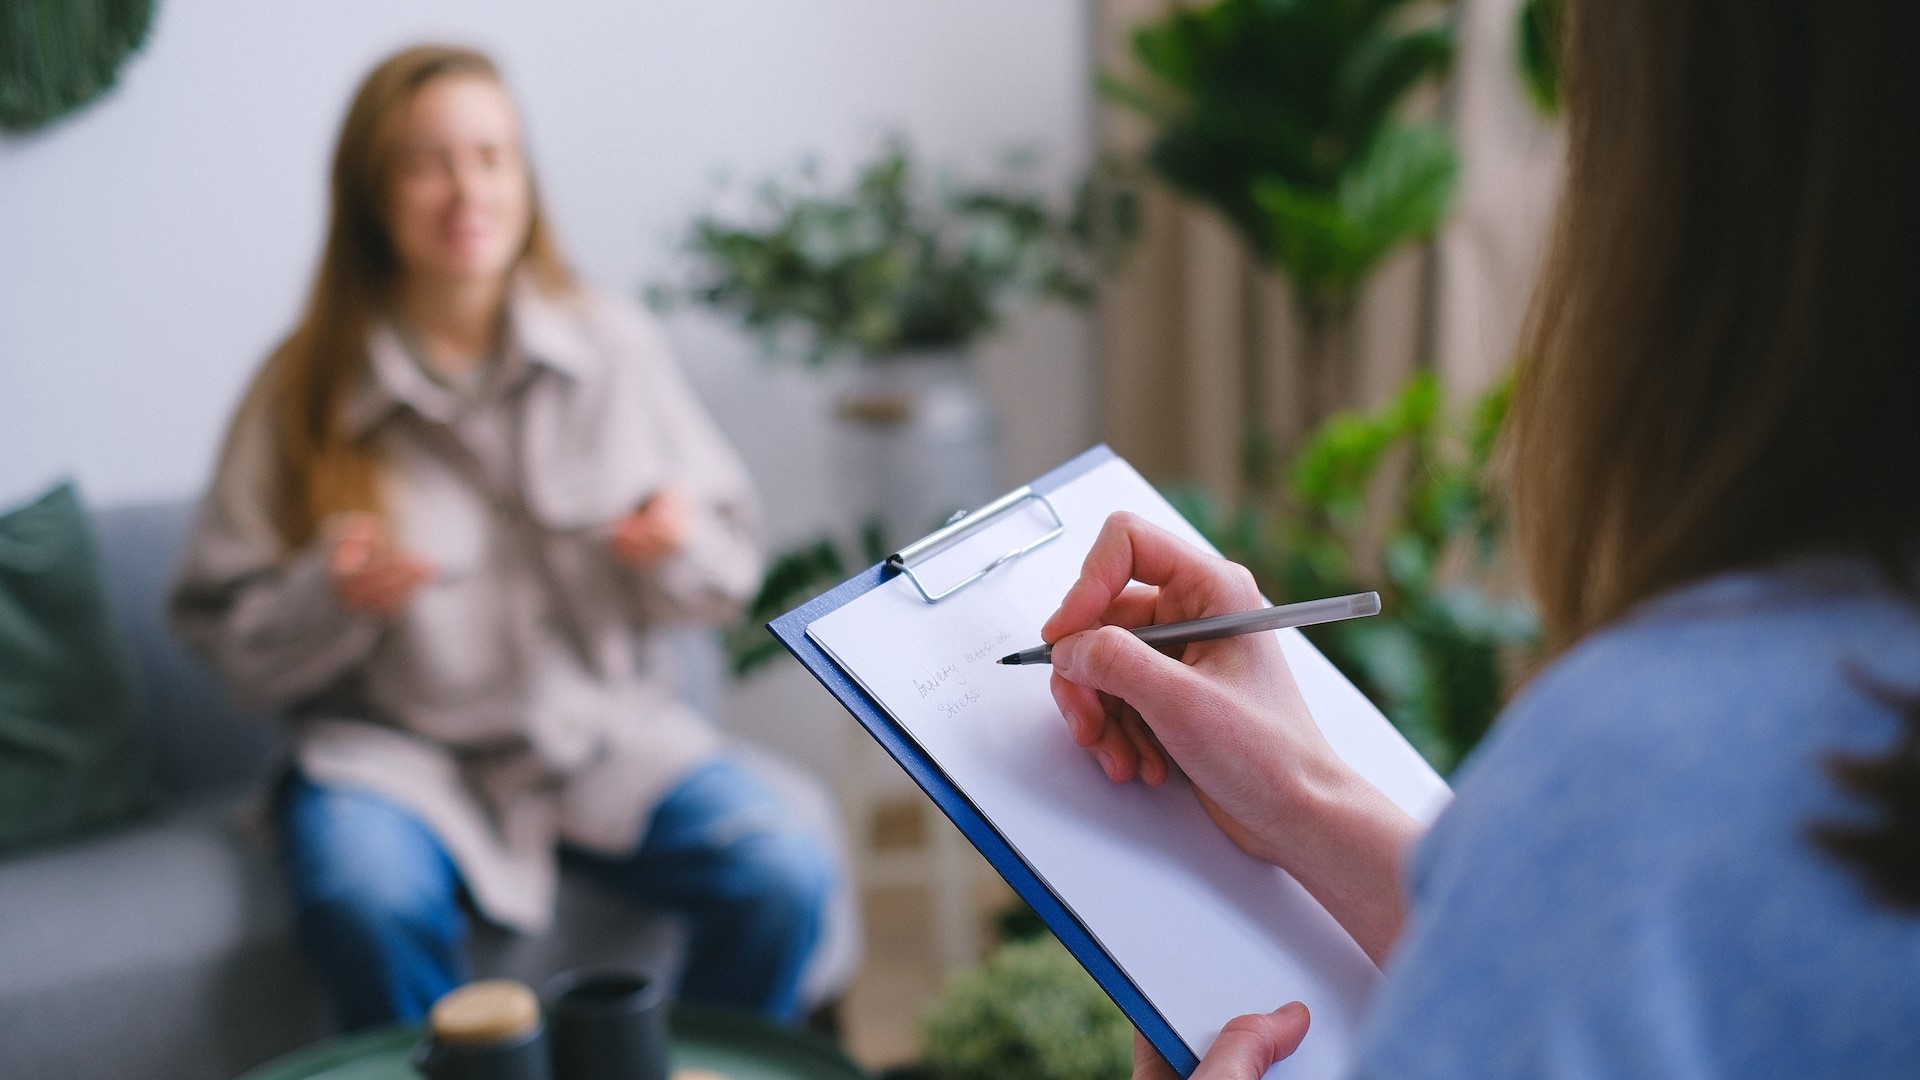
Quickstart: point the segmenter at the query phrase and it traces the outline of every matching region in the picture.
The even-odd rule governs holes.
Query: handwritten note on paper
[[[997,667],[998,656],[1039,642],[1038,629],[1064,593],[1109,511],[1125,507],[1202,544],[1184,520],[1125,463],[1114,459],[1052,493],[1067,533],[937,605],[927,605],[903,578],[888,582],[813,623],[807,633],[844,668],[963,792],[1075,915],[1194,1052],[1203,1054],[1227,1019],[1301,998],[1314,1009],[1314,1028],[1299,1051],[1270,1076],[1327,1078],[1341,1074],[1350,1056],[1354,1027],[1380,975],[1364,954],[1294,880],[1239,851],[1217,830],[1179,777],[1158,789],[1110,784],[1086,752],[1074,745],[1048,691],[1049,667]],[[1334,748],[1411,813],[1429,821],[1448,797],[1445,786],[1363,697],[1296,631],[1281,631],[1282,641],[1303,693]],[[977,567],[1015,546],[1035,525],[1015,512],[938,557],[956,567]]]

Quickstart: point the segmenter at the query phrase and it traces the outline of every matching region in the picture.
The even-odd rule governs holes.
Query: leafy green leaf
[[[1524,600],[1503,595],[1488,583],[1506,523],[1503,503],[1486,476],[1494,441],[1511,392],[1511,379],[1502,379],[1455,420],[1432,373],[1420,373],[1380,409],[1332,416],[1311,434],[1289,465],[1286,503],[1231,505],[1192,489],[1172,489],[1168,499],[1227,556],[1251,568],[1265,593],[1278,601],[1307,599],[1369,589],[1381,591],[1384,609],[1377,617],[1309,629],[1308,636],[1371,697],[1438,770],[1448,771],[1475,745],[1505,700],[1510,672],[1521,669],[1540,646],[1537,619]]]
[[[1158,128],[1146,160],[1174,188],[1213,207],[1239,232],[1255,256],[1284,270],[1305,295],[1350,295],[1362,276],[1396,246],[1429,233],[1439,218],[1426,204],[1452,196],[1451,178],[1395,174],[1401,158],[1380,159],[1380,146],[1411,93],[1445,74],[1456,49],[1451,23],[1427,17],[1452,5],[1434,0],[1220,0],[1201,7],[1181,7],[1135,33],[1131,50],[1145,78],[1132,81],[1108,72],[1099,80],[1102,95],[1145,116]]]
[[[1382,34],[1360,43],[1342,72],[1336,90],[1336,106],[1344,129],[1350,133],[1355,153],[1364,158],[1372,145],[1373,138],[1392,115],[1394,108],[1418,86],[1444,74],[1453,60],[1455,48],[1451,23],[1400,34]]]
[[[693,222],[685,244],[695,263],[690,282],[678,287],[654,286],[653,294],[680,297],[731,312],[771,350],[800,341],[805,357],[814,364],[848,353],[872,358],[962,345],[995,327],[1003,313],[1015,304],[1045,298],[1085,303],[1100,254],[1124,238],[1120,228],[1096,233],[1088,217],[1105,205],[1076,197],[1071,207],[1061,207],[1007,175],[992,186],[928,185],[904,140],[895,137],[839,191],[823,190],[809,169],[793,182],[766,181],[758,188],[759,217],[742,223],[708,215]],[[1011,170],[1030,171],[1030,166],[1012,158]]]
[[[1442,220],[1451,201],[1458,178],[1458,160],[1448,135],[1436,128],[1391,125],[1382,132],[1367,157],[1344,176],[1336,193],[1329,195],[1303,190],[1274,179],[1256,183],[1256,200],[1267,215],[1271,250],[1301,291],[1307,295],[1351,295],[1386,255],[1406,242],[1430,235]]]
[[[1520,72],[1530,100],[1540,112],[1548,116],[1557,115],[1561,106],[1562,57],[1564,27],[1563,0],[1527,0],[1520,9],[1517,42]]]
[[[1049,936],[1010,943],[993,952],[981,968],[954,977],[929,1009],[923,1022],[926,1070],[934,1080],[1125,1080],[1131,1073],[1132,1025],[1060,943]]]

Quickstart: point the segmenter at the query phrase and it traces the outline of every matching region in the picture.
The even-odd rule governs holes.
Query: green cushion
[[[124,819],[153,805],[154,793],[148,736],[137,710],[128,660],[110,624],[96,551],[80,501],[71,484],[61,484],[36,501],[0,517],[0,850],[56,839]]]

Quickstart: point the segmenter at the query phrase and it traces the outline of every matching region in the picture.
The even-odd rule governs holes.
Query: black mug
[[[641,974],[607,970],[586,970],[563,973],[547,985],[547,1023],[556,1080],[668,1080],[670,1046],[665,986]]]
[[[502,979],[460,988],[440,1000],[429,1017],[428,1032],[413,1052],[412,1065],[426,1080],[552,1080],[549,1043],[537,1001],[526,987]]]

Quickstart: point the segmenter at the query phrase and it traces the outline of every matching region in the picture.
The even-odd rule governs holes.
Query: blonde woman
[[[415,1017],[464,976],[465,909],[508,927],[537,930],[550,920],[558,860],[573,860],[623,896],[686,913],[694,926],[683,997],[791,1018],[800,974],[815,940],[830,873],[821,851],[753,777],[722,755],[718,736],[647,659],[647,633],[674,621],[727,619],[758,583],[755,501],[742,467],[689,392],[654,328],[631,306],[577,286],[565,268],[543,214],[512,102],[493,63],[470,49],[410,48],[377,65],[357,92],[336,144],[326,245],[304,316],[255,379],[232,424],[174,597],[176,626],[211,657],[239,698],[283,709],[292,720],[291,761],[274,803],[298,933],[348,1029]]]

